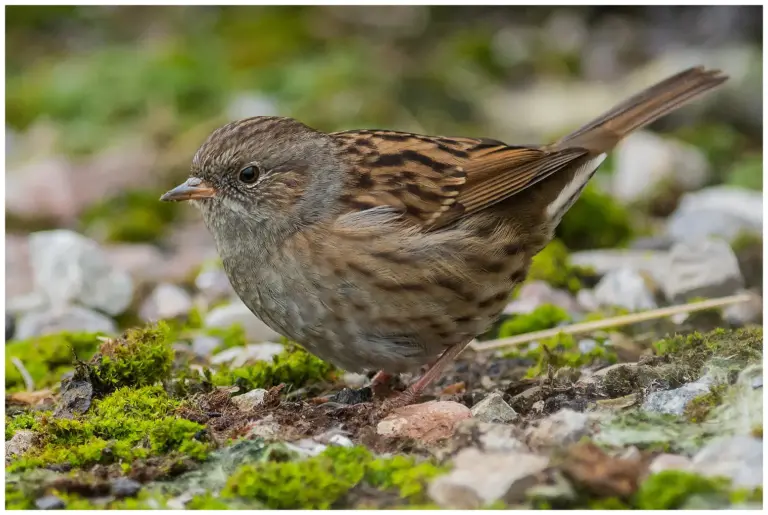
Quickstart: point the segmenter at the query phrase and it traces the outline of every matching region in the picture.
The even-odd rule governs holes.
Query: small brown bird
[[[213,236],[231,285],[252,312],[278,332],[302,344],[308,351],[348,371],[379,370],[375,383],[386,381],[390,374],[414,370],[425,364],[431,365],[424,375],[390,403],[390,407],[411,402],[472,339],[487,330],[501,313],[514,286],[524,280],[532,258],[551,240],[555,228],[610,151],[622,138],[727,80],[723,74],[698,67],[683,71],[634,96],[559,141],[545,146],[515,146],[489,139],[438,137],[383,130],[355,130],[326,134],[290,118],[258,117],[233,122],[213,132],[193,157],[190,179],[162,196],[162,200],[193,200]]]

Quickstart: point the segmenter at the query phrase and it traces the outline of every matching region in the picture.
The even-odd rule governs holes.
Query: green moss
[[[609,498],[597,499],[588,500],[587,505],[588,509],[595,510],[626,510],[631,508],[627,503],[620,499],[616,497],[607,497]]]
[[[569,248],[575,250],[622,247],[633,237],[633,230],[629,214],[626,208],[618,202],[610,195],[599,190],[595,183],[589,183],[572,208],[566,213],[556,231],[556,236]]]
[[[299,347],[291,344],[285,351],[273,357],[272,362],[259,362],[249,366],[229,370],[223,369],[216,372],[212,378],[213,384],[218,386],[229,385],[236,385],[247,390],[258,388],[269,388],[282,384],[290,385],[294,388],[330,380],[335,370],[333,366],[323,361]]]
[[[85,233],[100,240],[120,242],[149,242],[157,240],[164,235],[166,228],[177,218],[178,206],[173,203],[158,201],[157,191],[134,190],[122,192],[116,196],[109,198],[89,207],[81,217],[81,229]]]
[[[36,420],[41,430],[41,445],[10,465],[7,470],[22,470],[60,463],[68,463],[74,467],[81,467],[97,463],[130,462],[135,459],[174,452],[178,452],[193,459],[205,459],[209,446],[194,439],[195,434],[205,426],[175,416],[174,411],[178,406],[178,401],[170,398],[161,386],[155,385],[135,389],[122,387],[103,399],[94,401],[86,416],[74,419],[54,419],[47,416],[39,416]]]
[[[5,441],[9,440],[18,430],[26,429],[36,431],[40,431],[39,415],[37,418],[34,414],[27,412],[23,412],[12,416],[6,415],[5,420]]]
[[[730,185],[761,191],[763,186],[763,158],[762,154],[752,154],[743,157],[733,164],[729,170],[726,179],[726,183]]]
[[[575,292],[582,288],[582,279],[594,276],[594,272],[590,268],[575,266],[570,263],[568,248],[559,240],[555,239],[551,242],[533,258],[528,274],[528,280],[539,280],[544,281],[555,287]]]
[[[715,407],[722,404],[724,395],[728,387],[726,384],[712,386],[708,393],[698,396],[688,402],[684,410],[684,416],[691,422],[701,422],[705,420],[710,411]]]
[[[226,510],[231,509],[227,503],[221,499],[213,496],[209,491],[203,494],[195,495],[185,506],[185,510]]]
[[[5,347],[5,369],[6,373],[5,380],[6,391],[11,392],[25,389],[24,380],[13,362],[12,358],[19,359],[33,379],[35,389],[50,388],[60,381],[62,374],[72,369],[75,356],[81,359],[88,359],[98,348],[101,343],[99,339],[100,333],[75,333],[64,332],[18,341],[12,341],[7,343]]]
[[[395,491],[401,499],[411,505],[424,505],[428,500],[424,491],[429,480],[447,471],[446,467],[440,467],[428,461],[418,462],[412,457],[397,455],[390,458],[376,458],[364,447],[329,447],[320,455],[297,462],[285,461],[270,461],[253,465],[246,465],[237,470],[230,478],[222,494],[223,498],[251,498],[272,509],[325,509],[342,506],[342,500],[351,489],[361,483],[385,491]]]
[[[161,322],[155,325],[128,330],[123,337],[110,340],[101,345],[99,352],[83,369],[83,373],[87,375],[97,392],[110,392],[124,386],[139,387],[153,384],[169,377],[173,359],[173,351],[171,347],[174,340],[174,333],[167,324]]]
[[[639,509],[652,510],[680,509],[692,495],[703,494],[728,495],[728,480],[707,478],[690,472],[675,470],[667,470],[649,476],[640,486],[634,497],[632,504]]]
[[[528,350],[515,350],[504,353],[505,358],[520,358],[532,360],[536,363],[527,370],[526,377],[531,378],[540,376],[557,370],[561,368],[568,367],[575,369],[599,361],[610,363],[615,363],[617,358],[614,352],[598,341],[596,346],[588,352],[581,352],[578,343],[572,335],[560,333],[554,337],[541,340],[535,348]]]
[[[365,474],[366,466],[371,460],[371,455],[366,449],[358,447],[353,448],[329,447],[321,455],[298,462],[269,462],[241,467],[230,477],[222,495],[254,498],[270,509],[328,509],[340,500],[348,491],[362,480]]]
[[[498,338],[505,338],[511,336],[552,328],[564,322],[568,322],[572,319],[565,310],[557,306],[549,304],[545,304],[538,307],[531,312],[526,314],[516,315],[509,319],[503,322],[499,330]]]
[[[412,457],[397,455],[388,459],[376,459],[369,464],[365,477],[366,482],[380,489],[396,489],[402,499],[406,499],[410,502],[421,503],[428,502],[425,490],[426,486],[431,479],[447,472],[447,468],[439,467],[432,463],[426,461],[419,463]]]
[[[244,347],[247,342],[245,330],[240,325],[236,324],[228,328],[209,328],[205,329],[205,334],[221,339],[221,343],[217,346],[213,353],[216,354],[226,349],[237,347]]]
[[[696,332],[686,336],[678,335],[660,340],[653,344],[654,351],[659,355],[668,356],[675,362],[688,369],[690,374],[695,375],[700,372],[705,363],[714,357],[725,359],[743,365],[761,362],[762,357],[763,332],[762,327],[751,327],[735,330],[717,329],[704,334]]]

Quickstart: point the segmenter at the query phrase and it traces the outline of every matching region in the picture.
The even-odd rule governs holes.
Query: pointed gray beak
[[[215,189],[201,179],[192,177],[180,185],[170,190],[160,197],[160,201],[183,201],[195,199],[209,198],[215,196]]]

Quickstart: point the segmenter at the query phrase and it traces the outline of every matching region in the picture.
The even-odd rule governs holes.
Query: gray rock
[[[716,186],[684,195],[675,211],[668,219],[666,231],[669,237],[679,241],[697,240],[711,236],[718,236],[731,241],[744,232],[760,235],[762,231],[762,211],[763,201],[761,192],[729,186]]]
[[[697,148],[687,144],[660,137],[650,132],[640,131],[631,134],[618,145],[615,152],[615,168],[612,178],[612,195],[625,202],[631,202],[650,199],[661,187],[669,185],[687,191],[699,188],[705,184],[710,175],[710,167],[703,153]]]
[[[503,396],[500,392],[493,392],[471,408],[472,417],[484,422],[497,423],[508,423],[516,419],[518,415],[511,406],[504,401]]]
[[[532,449],[568,445],[576,442],[590,433],[590,419],[588,415],[565,408],[539,421],[537,425],[526,430],[527,443]]]
[[[157,286],[143,304],[139,310],[139,314],[142,319],[146,321],[156,321],[164,319],[171,319],[188,314],[193,305],[191,296],[181,287],[167,283],[162,283]]]
[[[62,223],[74,222],[79,209],[73,185],[73,168],[70,162],[62,157],[52,156],[30,161],[8,170],[5,179],[6,190],[5,194],[6,204],[6,212],[23,219],[47,217],[58,220]]]
[[[713,440],[693,457],[692,470],[703,475],[713,477],[722,476],[731,479],[733,486],[739,488],[754,488],[763,485],[763,444],[761,440],[750,436],[736,435],[737,436],[724,437]]]
[[[54,409],[53,418],[60,418],[73,419],[76,415],[85,413],[90,407],[93,395],[93,387],[91,383],[87,381],[66,380],[62,382],[62,391],[55,410]]]
[[[37,509],[44,510],[53,510],[64,509],[66,505],[64,501],[60,498],[54,495],[46,495],[35,500],[35,505]]]
[[[670,390],[652,392],[647,395],[642,405],[642,409],[649,412],[669,414],[682,415],[686,406],[691,400],[700,395],[710,392],[710,381],[706,380],[701,380],[696,382],[686,384],[678,388]]]
[[[142,487],[140,483],[134,480],[124,477],[119,477],[110,481],[111,494],[118,498],[134,497],[138,494]]]
[[[249,344],[244,347],[233,347],[222,351],[211,358],[211,364],[217,365],[226,363],[235,368],[250,362],[261,361],[270,361],[273,357],[286,349],[282,344],[266,342],[265,343]]]
[[[121,314],[130,304],[133,293],[133,284],[130,275],[125,271],[115,268],[109,261],[96,242],[72,231],[62,230],[35,232],[30,235],[30,256],[36,289],[44,294],[51,305],[57,307],[76,302],[111,315]]]
[[[524,452],[487,453],[474,448],[466,448],[459,452],[454,459],[452,472],[435,479],[428,487],[428,492],[432,500],[444,508],[463,509],[478,509],[499,500],[512,504],[524,500],[526,491],[538,483],[537,476],[549,466],[549,458]]]
[[[473,418],[462,421],[456,433],[467,435],[471,435],[470,441],[475,442],[479,445],[480,450],[492,453],[518,451],[530,452],[530,450],[521,438],[521,431],[515,426],[511,424],[506,424],[483,422]]]
[[[248,340],[254,342],[260,342],[279,341],[280,335],[269,327],[254,315],[250,311],[241,301],[237,300],[230,304],[217,307],[210,311],[205,318],[205,326],[212,327],[228,328],[235,324],[241,325],[245,331]]]
[[[195,279],[195,285],[200,292],[210,301],[229,297],[234,298],[235,294],[227,276],[220,263],[218,261],[204,264],[202,269]]]
[[[591,267],[597,275],[603,276],[612,271],[629,268],[648,275],[653,278],[655,282],[661,283],[664,279],[663,270],[667,262],[667,253],[662,251],[623,249],[597,249],[575,252],[570,255],[570,259],[573,265]]]
[[[220,339],[212,336],[204,335],[197,335],[192,339],[191,348],[192,352],[198,356],[203,357],[209,357],[213,352],[221,343]]]
[[[588,338],[579,340],[578,345],[580,352],[586,354],[593,350],[599,345],[597,341],[593,339]]]
[[[18,319],[16,334],[16,339],[22,339],[65,331],[101,332],[110,335],[116,334],[118,330],[113,320],[102,314],[80,306],[67,306],[57,310],[37,311],[24,314]]]
[[[691,459],[685,456],[672,454],[663,453],[655,457],[651,462],[649,466],[649,473],[658,473],[667,470],[689,470],[692,464]]]
[[[267,391],[263,389],[253,389],[241,395],[236,396],[231,399],[234,404],[242,411],[249,411],[257,407],[263,403]]]
[[[616,306],[623,307],[631,311],[639,311],[657,308],[654,297],[644,276],[632,268],[620,268],[607,273],[595,287],[594,292],[597,302],[602,306]]]
[[[13,456],[17,457],[22,455],[32,448],[37,437],[36,433],[30,430],[23,429],[15,432],[11,439],[5,442],[5,447],[6,461]]]
[[[734,294],[743,287],[744,281],[736,256],[728,243],[719,239],[704,239],[677,243],[669,253],[665,279],[661,284],[666,298],[673,303],[682,303],[694,297],[716,297]]]
[[[723,319],[729,324],[736,327],[741,327],[749,324],[758,323],[762,320],[763,307],[762,298],[760,295],[750,292],[750,299],[745,302],[730,305],[723,309]]]
[[[504,314],[526,314],[531,312],[543,304],[550,304],[558,306],[570,313],[579,311],[579,305],[573,297],[568,292],[551,287],[550,285],[543,281],[532,281],[522,285],[517,297],[505,307]]]

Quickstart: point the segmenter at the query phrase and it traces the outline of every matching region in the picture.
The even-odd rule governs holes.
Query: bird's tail
[[[678,108],[699,95],[725,82],[729,78],[718,70],[706,70],[702,66],[688,69],[666,79],[629,98],[599,117],[558,141],[551,147],[558,148],[579,147],[588,149],[594,153],[602,153],[609,150],[628,134],[649,124],[657,119]]]

